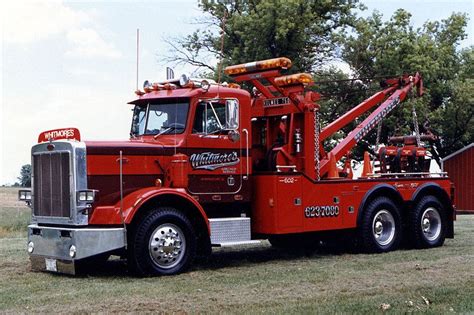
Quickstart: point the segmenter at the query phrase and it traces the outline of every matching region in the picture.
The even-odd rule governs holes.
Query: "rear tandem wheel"
[[[380,196],[371,201],[364,210],[360,230],[360,237],[363,249],[367,252],[387,252],[397,249],[401,240],[401,218],[399,210],[395,203],[390,199],[386,197]]]
[[[413,211],[410,213],[408,225],[408,231],[410,238],[410,244],[416,248],[426,248],[442,246],[445,240],[447,224],[446,223],[446,213],[444,208],[440,201],[434,196],[429,195],[421,198],[419,202],[414,207]]]

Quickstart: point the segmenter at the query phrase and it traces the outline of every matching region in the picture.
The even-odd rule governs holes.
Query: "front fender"
[[[123,198],[123,215],[125,223],[130,224],[138,210],[145,204],[152,199],[159,197],[172,196],[182,198],[194,206],[200,213],[206,225],[209,233],[210,230],[208,218],[204,210],[200,204],[185,191],[185,189],[179,188],[165,188],[150,187],[141,189],[129,194]]]

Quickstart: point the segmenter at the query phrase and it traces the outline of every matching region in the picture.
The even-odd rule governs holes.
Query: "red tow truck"
[[[281,248],[316,244],[326,235],[351,235],[366,252],[387,252],[397,249],[403,240],[412,247],[425,248],[440,246],[454,234],[453,186],[445,173],[429,173],[429,159],[422,141],[417,141],[406,150],[400,142],[379,150],[377,171],[366,152],[362,176],[353,179],[350,151],[396,107],[404,101],[413,87],[422,95],[422,80],[420,74],[385,80],[380,91],[329,124],[321,126],[319,116],[319,94],[306,88],[314,82],[310,74],[283,75],[282,71],[291,67],[291,60],[283,57],[226,67],[225,72],[237,83],[219,84],[206,80],[193,80],[183,74],[179,79],[156,83],[145,82],[143,91],[136,91],[137,98],[129,103],[134,107],[129,141],[81,141],[78,129],[68,128],[43,132],[32,149],[32,191],[20,191],[20,199],[28,202],[32,209],[32,219],[28,229],[28,251],[33,269],[74,274],[82,261],[116,255],[126,256],[129,268],[141,275],[167,275],[182,272],[189,267],[196,255],[210,255],[213,246],[232,246],[257,242],[267,238],[272,245]],[[372,110],[373,111],[327,153],[323,145],[334,133]],[[251,93],[239,87],[239,83],[254,87]]]

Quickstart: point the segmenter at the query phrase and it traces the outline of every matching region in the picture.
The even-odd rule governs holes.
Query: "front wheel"
[[[180,273],[187,269],[195,257],[196,249],[196,236],[193,227],[189,220],[185,215],[173,208],[163,207],[151,212],[143,218],[136,228],[129,243],[130,245],[129,264],[134,271],[141,275],[170,275]]]
[[[444,208],[437,198],[433,196],[425,196],[416,204],[410,215],[409,230],[411,243],[416,248],[425,248],[441,246],[445,242],[446,228],[446,218]]]
[[[397,249],[400,243],[401,237],[401,217],[398,208],[392,200],[386,197],[379,197],[370,202],[369,204],[365,209],[363,215],[360,230],[363,249],[367,252],[387,252]]]

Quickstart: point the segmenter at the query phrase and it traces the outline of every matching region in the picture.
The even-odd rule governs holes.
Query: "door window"
[[[204,134],[218,134],[226,131],[238,129],[239,119],[238,100],[222,100],[220,101],[200,101],[197,107],[193,125],[193,133]]]

